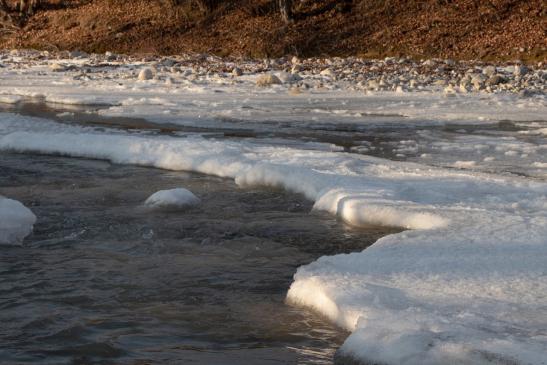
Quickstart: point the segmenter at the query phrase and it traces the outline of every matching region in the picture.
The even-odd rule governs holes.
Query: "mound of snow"
[[[20,244],[27,235],[31,233],[34,224],[36,220],[36,216],[27,208],[19,202],[11,199],[0,197],[0,244]]]
[[[199,198],[194,195],[193,193],[186,189],[182,188],[175,188],[177,189],[163,190],[159,191],[150,196],[145,202],[144,204],[149,207],[156,208],[181,208],[198,205],[201,202]]]

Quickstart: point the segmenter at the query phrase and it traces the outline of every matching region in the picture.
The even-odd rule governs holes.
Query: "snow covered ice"
[[[192,80],[177,73],[169,76],[175,81],[166,85],[160,72],[154,80],[136,80],[134,65],[120,65],[109,79],[96,74],[84,80],[49,72],[44,64],[34,64],[22,69],[2,71],[3,101],[18,103],[17,97],[38,97],[49,102],[76,104],[102,104],[101,116],[139,117],[163,125],[179,125],[212,129],[210,133],[181,132],[174,135],[103,127],[97,128],[5,113],[0,115],[0,149],[102,159],[118,163],[198,172],[231,178],[241,187],[257,185],[279,187],[306,195],[316,210],[328,211],[355,226],[380,225],[404,228],[402,232],[384,237],[363,252],[325,257],[298,269],[286,298],[288,303],[313,309],[351,332],[339,355],[367,362],[387,364],[545,364],[547,351],[547,192],[544,130],[547,112],[544,95],[524,99],[514,95],[457,95],[447,99],[440,90],[420,93],[380,93],[365,95],[344,89],[316,90],[297,95],[288,94],[289,85],[273,85],[270,89],[255,87],[256,75],[245,75],[239,84],[217,75],[206,75]],[[396,124],[412,127],[459,125],[456,131],[423,130],[414,138],[394,143],[395,154],[410,157],[405,161],[394,161],[341,150],[338,146],[323,142],[273,138],[220,138],[214,128],[247,129],[267,134],[285,128],[288,132],[356,127],[388,126]],[[461,129],[488,128],[502,120],[524,124],[523,134],[512,131],[469,133]],[[189,195],[162,191],[150,197],[151,201],[169,204],[187,203]],[[503,163],[529,168],[508,173]],[[374,146],[363,144],[361,151],[370,151]]]
[[[0,245],[11,244],[18,244],[22,243],[23,239],[32,232],[33,226],[36,220],[35,215],[27,208],[24,205],[17,201],[0,196]]]
[[[159,191],[153,194],[146,200],[144,204],[149,207],[154,208],[182,208],[197,205],[200,203],[200,199],[194,195],[191,191],[183,188],[175,188],[177,189],[163,190]]]

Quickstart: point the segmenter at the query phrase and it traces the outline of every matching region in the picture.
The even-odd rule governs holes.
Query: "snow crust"
[[[20,244],[26,236],[32,232],[33,226],[36,221],[36,216],[31,211],[18,201],[10,199],[0,196],[0,245],[9,245]]]
[[[186,189],[182,188],[177,188],[175,189],[165,190],[161,190],[153,194],[146,200],[144,204],[149,207],[154,208],[181,208],[198,205],[202,201],[190,191]]]
[[[435,92],[358,94],[348,89],[310,90],[291,96],[287,85],[256,88],[257,75],[244,75],[236,81],[225,75],[192,75],[192,69],[166,76],[164,70],[145,82],[136,80],[141,64],[119,65],[106,74],[91,73],[84,77],[49,71],[46,65],[22,65],[20,69],[2,69],[0,102],[15,103],[31,98],[47,102],[77,105],[101,105],[100,116],[143,117],[149,121],[204,128],[250,129],[268,134],[290,124],[291,132],[301,129],[330,130],[399,124],[417,126],[463,124],[488,126],[501,120],[523,123],[531,128],[520,136],[466,134],[441,140],[441,134],[425,131],[416,138],[399,141],[395,149],[398,158],[416,154],[415,162],[398,162],[340,151],[339,147],[323,143],[269,139],[218,139],[185,132],[173,137],[105,128],[97,129],[0,113],[0,150],[44,153],[103,159],[112,162],[200,172],[234,179],[239,186],[260,185],[279,187],[301,193],[314,202],[314,209],[327,211],[356,226],[383,225],[406,230],[381,239],[362,252],[324,257],[298,269],[286,298],[289,303],[313,309],[351,332],[340,353],[365,362],[384,364],[546,364],[547,337],[547,183],[543,180],[547,167],[544,142],[547,108],[544,95],[527,98],[505,95],[456,95],[449,98]],[[533,178],[497,173],[496,168],[508,163],[533,166]],[[322,84],[328,75],[305,77]],[[351,151],[368,151],[373,146],[363,145]],[[173,201],[170,193],[163,201]]]

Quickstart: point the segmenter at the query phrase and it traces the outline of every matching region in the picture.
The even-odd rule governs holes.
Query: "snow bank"
[[[153,194],[146,200],[144,204],[149,207],[154,208],[182,208],[197,205],[201,202],[199,198],[195,196],[192,192],[186,189],[182,188],[175,188],[177,189],[163,190],[159,191]]]
[[[20,244],[26,236],[32,232],[32,229],[36,219],[35,215],[27,208],[24,205],[17,201],[5,198],[0,196],[0,244]]]

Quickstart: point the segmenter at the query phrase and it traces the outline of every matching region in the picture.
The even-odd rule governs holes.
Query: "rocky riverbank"
[[[495,64],[476,61],[457,61],[450,59],[435,59],[417,60],[391,57],[379,60],[369,60],[355,57],[341,58],[307,58],[289,57],[255,60],[228,58],[199,54],[174,56],[170,57],[122,55],[109,52],[102,54],[89,54],[77,51],[54,52],[26,50],[13,50],[0,53],[0,66],[17,63],[23,68],[25,63],[47,63],[50,71],[73,71],[75,78],[93,77],[93,71],[99,67],[134,64],[134,68],[123,77],[144,80],[156,79],[170,83],[180,81],[191,82],[206,78],[213,78],[235,83],[252,82],[261,87],[284,84],[292,94],[315,89],[340,89],[366,92],[413,92],[440,91],[449,96],[468,93],[516,93],[523,97],[546,93],[547,68],[545,63],[527,64],[518,61]],[[74,61],[67,65],[66,59]],[[55,60],[64,60],[61,64]]]

